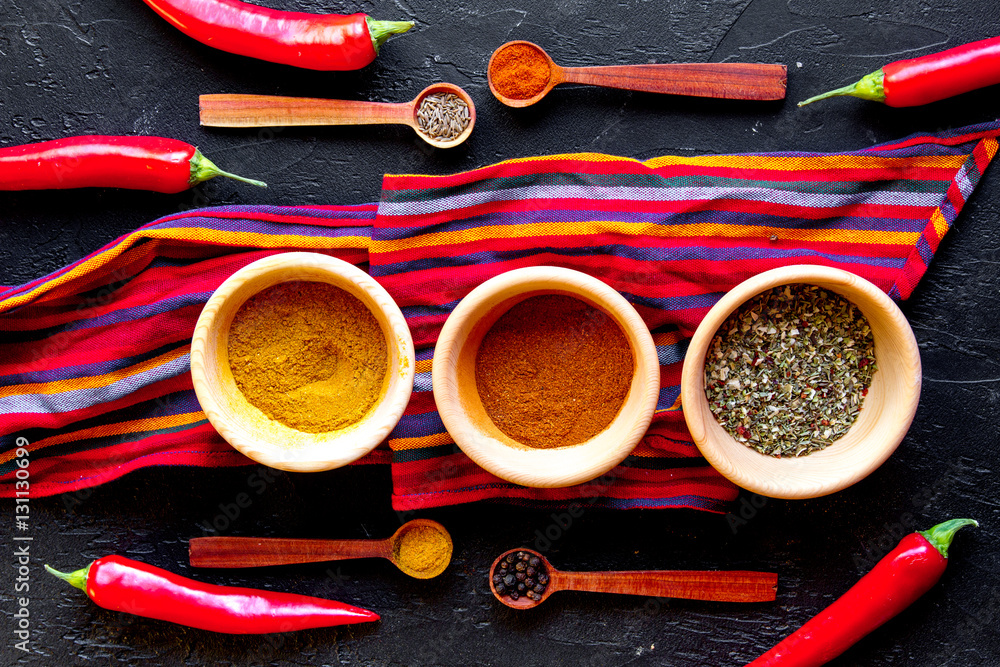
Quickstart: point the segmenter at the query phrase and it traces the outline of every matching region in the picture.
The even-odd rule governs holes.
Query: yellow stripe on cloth
[[[661,346],[677,344],[686,338],[678,331],[652,334],[654,345]]]
[[[451,444],[455,441],[446,433],[439,433],[421,437],[389,439],[390,448],[394,451],[399,451],[417,449]]]
[[[668,412],[672,412],[677,411],[681,409],[681,396],[679,393],[674,402],[670,407],[666,408],[659,408],[654,411],[654,414],[660,414]]]
[[[35,289],[0,302],[0,312],[28,303],[42,295],[72,281],[86,276],[91,272],[111,262],[126,252],[138,241],[145,239],[160,239],[198,241],[219,245],[246,246],[253,248],[278,248],[289,247],[315,249],[367,248],[371,239],[365,236],[343,236],[339,237],[284,235],[275,235],[250,232],[238,232],[193,227],[140,230],[131,234],[120,243],[105,252],[87,259],[63,274],[39,285]]]
[[[930,219],[932,223],[939,240],[943,238],[947,232],[949,228],[948,222],[944,217],[939,207],[932,214]]]
[[[206,415],[202,411],[197,412],[148,418],[102,425],[70,432],[62,433],[32,442],[27,448],[30,452],[34,453],[43,448],[60,444],[93,438],[157,430],[195,423],[206,419]],[[0,457],[0,464],[6,463],[13,458],[16,450],[12,449]]]
[[[639,160],[623,157],[597,153],[570,153],[544,156],[529,156],[504,160],[485,167],[448,175],[413,174],[413,173],[392,174],[393,177],[403,177],[413,179],[417,178],[431,181],[439,179],[451,179],[464,174],[476,174],[493,170],[500,166],[535,163],[550,161],[554,162],[569,161],[602,163],[619,162],[643,165]],[[558,167],[557,171],[566,171]]]
[[[1000,141],[993,137],[991,137],[983,140],[983,148],[987,155],[987,162],[992,161],[996,154],[1000,145]]]
[[[828,170],[922,168],[954,169],[961,167],[966,157],[949,155],[933,156],[886,157],[860,155],[779,156],[746,154],[742,155],[662,156],[643,161],[631,158],[597,153],[567,153],[544,156],[533,156],[510,159],[464,173],[473,174],[495,169],[499,166],[551,162],[561,162],[624,163],[640,165],[653,169],[671,166],[696,166],[759,170],[789,171],[802,170]],[[408,178],[418,178],[430,181],[438,179],[453,179],[455,175],[408,174],[393,174]],[[566,171],[560,167],[556,167],[557,171]]]
[[[856,155],[834,155],[809,156],[709,155],[688,157],[674,156],[664,156],[648,160],[642,164],[654,169],[669,166],[696,166],[730,168],[745,170],[763,170],[784,171],[877,169],[924,168],[957,169],[964,163],[967,156],[884,157]]]

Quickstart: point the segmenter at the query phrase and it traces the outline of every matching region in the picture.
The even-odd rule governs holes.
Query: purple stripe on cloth
[[[68,379],[101,375],[132,366],[156,357],[176,349],[189,345],[189,341],[186,339],[179,343],[171,343],[141,354],[96,363],[71,366],[64,366],[38,371],[15,374],[0,377],[0,387],[24,384],[44,383]]]
[[[656,347],[659,364],[663,366],[681,362],[688,347],[688,340],[683,340],[685,341],[670,345],[657,345]]]
[[[190,372],[190,354],[185,354],[168,362],[109,384],[98,387],[70,390],[54,394],[19,394],[0,398],[0,414],[29,414],[56,413],[84,409],[98,404],[114,401],[153,383]]]
[[[374,221],[378,205],[371,203],[352,207],[338,207],[334,210],[310,207],[246,206],[224,206],[197,210],[179,217],[185,219],[203,217],[205,213],[244,214],[251,218],[254,213],[292,217],[310,217],[318,219],[338,220],[342,219]],[[27,292],[68,272],[91,259],[106,253],[117,246],[130,242],[136,234],[140,234],[143,230],[155,228],[168,221],[158,220],[141,227],[131,234],[119,238],[63,268],[22,285],[9,287],[0,292],[0,300],[5,300],[11,297]]]
[[[155,301],[146,305],[120,309],[92,318],[78,320],[59,327],[54,328],[50,331],[73,331],[144,319],[185,307],[205,304],[211,296],[212,292],[194,292]]]
[[[603,187],[585,186],[538,186],[466,193],[438,198],[400,203],[382,201],[378,212],[381,217],[428,215],[490,203],[556,199],[580,199],[655,202],[704,201],[724,199],[779,204],[819,210],[871,203],[887,205],[920,207],[936,205],[941,195],[937,193],[885,191],[873,193],[865,192],[845,195],[812,193],[801,193],[763,188],[658,188]]]
[[[666,226],[704,224],[706,211],[647,213],[643,212],[561,209],[540,208],[526,211],[478,214],[422,227],[381,228],[375,233],[378,241],[398,240],[440,232],[451,232],[486,227],[561,222],[608,222],[606,233],[614,233],[614,223],[646,224]],[[737,226],[746,225],[772,227],[779,229],[829,229],[887,232],[921,232],[926,221],[926,214],[915,214],[909,218],[862,217],[845,215],[830,219],[813,220],[813,219],[757,213],[750,215],[741,211],[714,210],[711,214],[714,223]]]
[[[389,439],[423,437],[445,432],[445,428],[437,411],[426,413],[404,415],[390,434]]]
[[[661,412],[666,411],[673,407],[681,391],[680,386],[669,386],[665,387],[661,387],[658,396],[656,408],[656,412]]]
[[[278,222],[252,220],[248,221],[239,221],[235,226],[233,220],[218,218],[199,217],[170,220],[158,225],[157,228],[181,228],[185,229],[198,228],[223,231],[264,234],[274,236],[295,236],[333,238],[352,236],[371,237],[372,226],[331,227],[315,225],[301,225]]]

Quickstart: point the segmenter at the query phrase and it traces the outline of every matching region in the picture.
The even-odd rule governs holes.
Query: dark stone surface
[[[253,571],[200,571],[200,580],[327,596],[373,608],[384,616],[380,625],[260,637],[220,636],[102,610],[76,591],[44,574],[42,562],[68,570],[115,552],[189,575],[186,541],[214,521],[222,534],[334,537],[387,536],[400,522],[390,507],[388,470],[356,468],[311,475],[281,475],[263,486],[253,470],[144,470],[87,493],[32,500],[31,651],[27,656],[13,649],[13,555],[4,563],[0,664],[585,665],[742,665],[793,630],[852,585],[866,571],[865,558],[887,552],[899,532],[957,516],[975,516],[983,527],[959,534],[943,581],[913,606],[832,665],[1000,665],[1000,568],[998,442],[1000,358],[1000,177],[993,166],[949,235],[916,294],[905,306],[924,355],[924,388],[916,421],[897,453],[871,477],[832,497],[802,502],[740,498],[746,521],[685,511],[587,512],[564,529],[548,512],[475,505],[424,513],[447,524],[456,542],[455,564],[437,581],[410,581],[385,562],[364,561]],[[446,173],[530,154],[594,150],[633,157],[771,150],[844,150],[931,130],[991,120],[1000,106],[998,86],[921,108],[899,110],[854,100],[836,100],[800,110],[792,102],[853,80],[889,61],[987,37],[997,32],[997,0],[808,1],[753,0],[434,2],[418,0],[331,6],[312,0],[267,3],[305,11],[360,10],[387,20],[414,16],[418,28],[387,43],[375,64],[356,74],[303,72],[216,52],[181,35],[137,0],[5,0],[0,7],[0,144],[9,145],[85,133],[155,133],[194,142],[223,167],[270,182],[266,192],[220,179],[174,196],[108,190],[0,195],[0,283],[17,284],[61,267],[151,219],[188,207],[232,203],[358,203],[375,200],[385,171]],[[542,43],[560,65],[688,61],[777,61],[789,66],[789,101],[759,104],[680,99],[585,88],[560,88],[535,107],[518,113],[498,104],[488,92],[484,67],[493,48],[515,37]],[[777,603],[746,606],[561,593],[535,612],[516,614],[491,600],[485,571],[496,554],[548,531],[554,536],[548,553],[556,566],[568,569],[736,568],[777,570],[781,581]],[[473,94],[480,115],[471,141],[450,153],[427,149],[407,127],[290,129],[276,132],[203,130],[197,124],[198,93],[249,92],[403,101],[438,80],[455,82]],[[241,492],[253,501],[234,518],[225,518]],[[13,503],[1,502],[5,525],[13,519]]]

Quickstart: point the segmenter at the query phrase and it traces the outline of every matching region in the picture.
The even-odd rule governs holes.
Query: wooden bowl
[[[839,491],[862,479],[881,465],[902,441],[916,412],[921,387],[921,364],[916,340],[906,318],[892,300],[871,282],[843,270],[817,265],[796,265],[766,271],[734,287],[711,309],[697,329],[687,351],[682,372],[682,402],[685,419],[694,441],[710,464],[724,476],[739,486],[764,496],[789,499],[813,498]],[[770,288],[795,282],[815,285],[842,296],[855,304],[865,316],[872,329],[877,369],[857,420],[846,434],[822,450],[800,457],[777,458],[762,454],[735,440],[718,424],[709,407],[704,384],[704,366],[709,345],[723,322],[747,300]]]
[[[620,463],[634,448],[648,428],[659,395],[659,363],[649,330],[631,305],[616,291],[598,279],[570,269],[542,266],[513,270],[486,281],[462,300],[446,321],[435,348],[432,371],[434,397],[444,425],[459,447],[475,462],[493,475],[518,485],[547,488],[571,486],[596,478]],[[527,298],[547,294],[567,295],[581,300],[613,317],[629,341],[635,362],[633,377],[625,402],[616,417],[606,429],[589,440],[575,445],[548,449],[536,449],[521,445],[498,429],[486,413],[477,389],[475,373],[475,360],[482,339],[495,322],[510,308]]]
[[[386,438],[401,417],[412,391],[414,372],[414,352],[411,334],[400,310],[387,292],[365,272],[346,262],[317,253],[291,252],[272,256],[249,264],[223,282],[208,301],[197,322],[191,349],[191,371],[195,392],[210,422],[226,441],[248,457],[265,465],[287,471],[306,472],[327,470],[345,465],[367,454]],[[388,368],[381,396],[373,408],[359,421],[339,430],[321,433],[308,433],[296,430],[270,418],[248,402],[235,383],[228,360],[228,334],[234,316],[247,299],[264,289],[289,281],[311,281],[328,283],[342,289],[362,301],[374,315],[385,337],[388,356]]]

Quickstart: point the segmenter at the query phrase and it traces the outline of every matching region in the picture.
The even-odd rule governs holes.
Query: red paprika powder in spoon
[[[538,49],[522,44],[513,44],[501,50],[493,57],[490,65],[489,76],[493,84],[500,93],[507,97],[520,100],[532,98],[543,91],[551,75],[551,68],[546,58]]]

